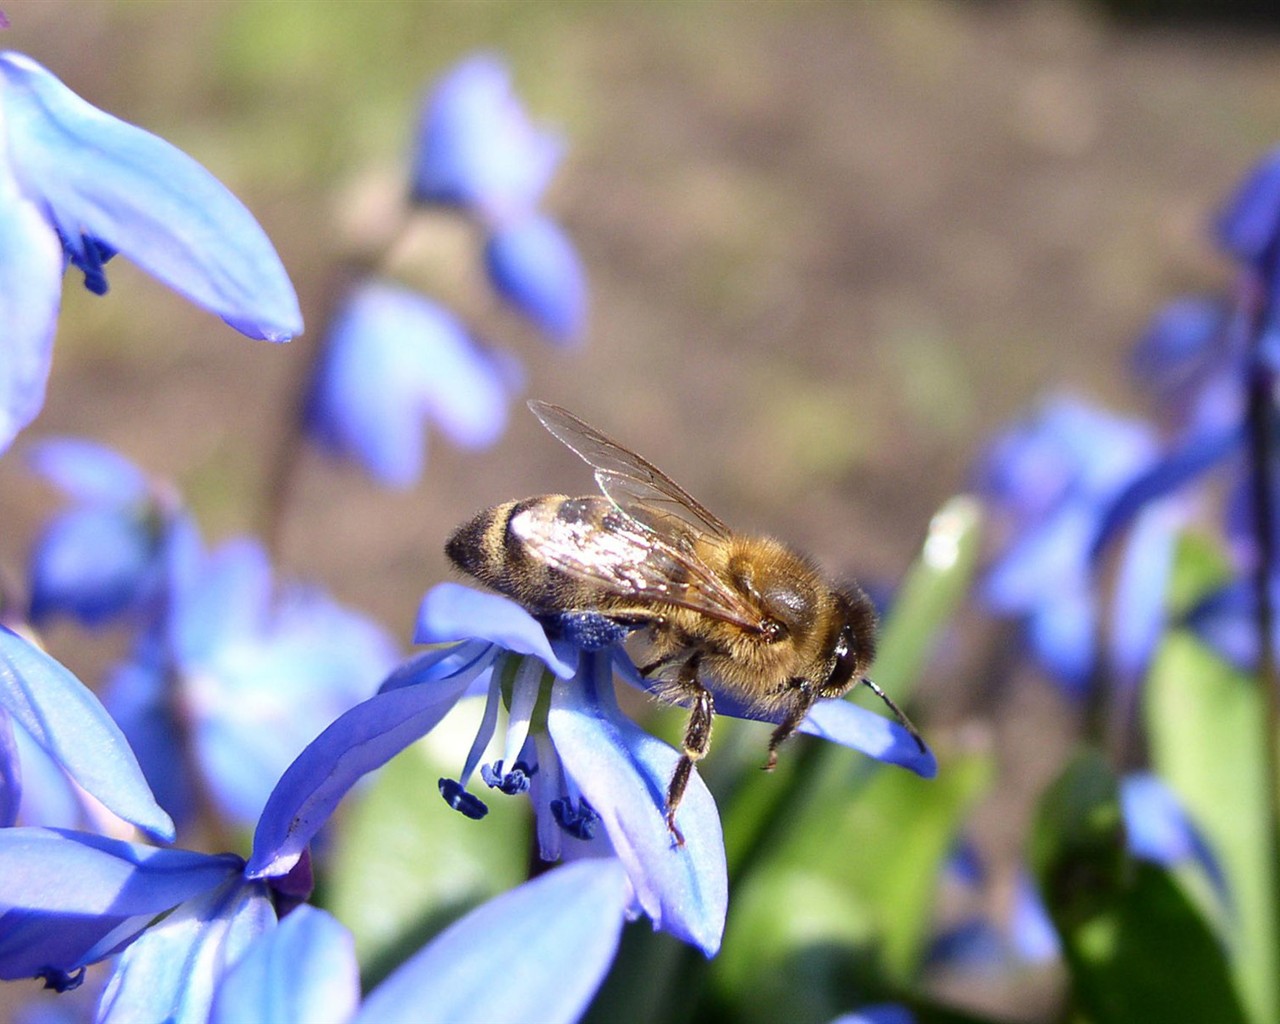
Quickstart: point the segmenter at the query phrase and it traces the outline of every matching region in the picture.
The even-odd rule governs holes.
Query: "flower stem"
[[[1280,678],[1274,642],[1276,619],[1272,583],[1277,577],[1275,478],[1275,397],[1276,375],[1259,351],[1270,316],[1269,301],[1259,302],[1253,318],[1251,335],[1253,344],[1248,373],[1247,400],[1248,453],[1253,490],[1251,496],[1257,551],[1253,580],[1256,603],[1256,626],[1259,644],[1258,683],[1261,689],[1264,730],[1264,790],[1268,795],[1266,817],[1273,885],[1280,880],[1280,707]],[[1276,951],[1276,969],[1280,973],[1280,950]],[[1275,934],[1280,934],[1280,920],[1273,922]]]

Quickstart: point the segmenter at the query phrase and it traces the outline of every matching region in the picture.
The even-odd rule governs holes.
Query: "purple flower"
[[[513,363],[479,346],[460,322],[443,307],[409,290],[378,281],[363,284],[347,297],[326,338],[306,408],[307,431],[314,440],[331,453],[353,458],[378,480],[392,486],[407,487],[420,477],[424,460],[424,425],[429,421],[460,447],[477,448],[493,444],[505,429],[510,399],[519,375]]]
[[[190,815],[195,797],[187,766],[197,765],[202,773],[201,786],[230,820],[247,824],[255,821],[275,780],[298,752],[334,718],[371,693],[396,659],[395,649],[382,630],[310,587],[273,585],[267,554],[256,541],[234,540],[197,559],[175,580],[166,628],[159,636],[146,636],[133,657],[113,674],[106,697],[164,805],[181,821]]]
[[[107,290],[104,264],[118,251],[166,284],[251,337],[281,342],[302,331],[302,322],[293,288],[270,242],[246,208],[199,164],[161,139],[92,107],[29,57],[11,51],[0,55],[0,108],[4,126],[0,146],[0,321],[6,325],[3,357],[0,361],[0,452],[42,407],[66,262],[83,271],[86,286],[99,294]]]
[[[532,124],[512,91],[509,69],[495,54],[481,53],[465,59],[439,80],[426,102],[419,127],[412,177],[412,194],[415,201],[459,205],[490,225],[499,225],[536,207],[559,161],[562,149],[559,139]]]
[[[1280,239],[1280,147],[1269,152],[1251,171],[1225,205],[1218,218],[1217,232],[1220,243],[1229,254],[1257,271],[1269,289],[1275,286],[1277,243]]]

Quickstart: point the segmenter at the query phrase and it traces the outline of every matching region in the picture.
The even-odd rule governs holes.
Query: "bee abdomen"
[[[598,499],[571,499],[562,495],[545,495],[505,503],[482,510],[452,533],[446,544],[446,554],[456,567],[493,589],[510,597],[535,612],[563,610],[566,606],[566,590],[572,586],[565,575],[534,554],[511,528],[512,519],[531,508],[546,506],[559,514],[565,506]]]

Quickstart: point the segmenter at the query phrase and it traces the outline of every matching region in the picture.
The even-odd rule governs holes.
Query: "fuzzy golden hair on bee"
[[[619,635],[636,631],[640,670],[663,698],[691,709],[680,758],[668,788],[666,821],[678,844],[684,844],[675,816],[693,767],[709,750],[716,695],[731,697],[745,708],[779,721],[770,740],[765,768],[773,768],[779,746],[794,732],[816,699],[841,696],[860,681],[873,688],[925,749],[913,726],[880,688],[866,678],[877,647],[875,607],[856,585],[837,589],[814,561],[773,538],[736,533],[654,465],[558,406],[531,400],[530,407],[545,428],[591,466],[602,494],[580,497],[552,494],[506,502],[479,512],[450,536],[445,551],[457,569],[518,602],[549,625],[585,618],[615,624]]]

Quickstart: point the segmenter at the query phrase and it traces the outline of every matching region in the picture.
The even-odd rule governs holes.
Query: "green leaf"
[[[1193,821],[1200,827],[1221,863],[1233,906],[1234,926],[1230,937],[1234,974],[1250,1018],[1258,1024],[1273,1022],[1280,995],[1280,981],[1275,977],[1276,935],[1274,919],[1277,894],[1266,808],[1271,793],[1265,774],[1263,708],[1255,681],[1229,667],[1188,632],[1174,632],[1167,637],[1154,662],[1147,685],[1145,709],[1153,766],[1177,793]]]
[[[907,699],[921,676],[938,635],[969,592],[979,553],[981,507],[974,497],[960,494],[947,502],[931,520],[921,554],[909,570],[894,599],[890,613],[882,627],[873,674],[879,685],[900,702]]]
[[[426,743],[419,742],[392,760],[372,781],[335,831],[331,867],[324,892],[326,906],[353,932],[366,983],[372,985],[447,924],[485,900],[525,880],[529,845],[527,802],[498,796],[486,800],[491,812],[481,821],[471,820],[449,808],[437,793],[438,778],[456,772],[459,761],[446,767],[432,756]]]
[[[1078,756],[1042,798],[1032,838],[1031,859],[1048,910],[1061,936],[1075,1000],[1084,1017],[1099,1024],[1129,1024],[1134,1021],[1175,1021],[1244,1024],[1244,1016],[1220,942],[1167,871],[1152,864],[1130,860],[1125,852],[1123,829],[1115,780],[1100,756],[1090,750]]]

